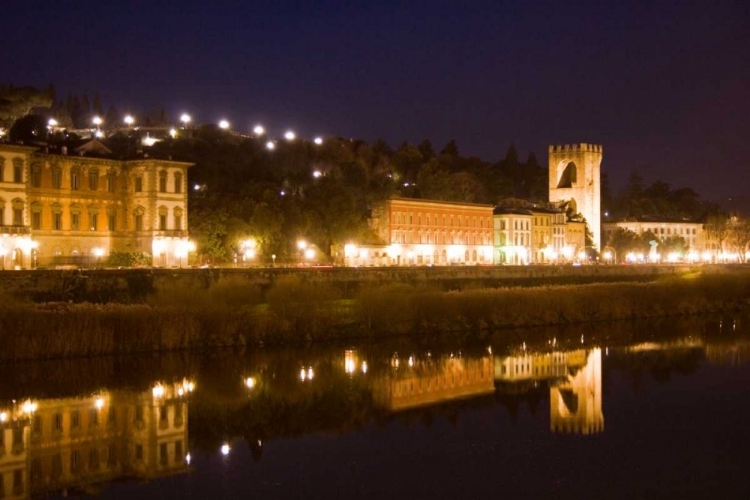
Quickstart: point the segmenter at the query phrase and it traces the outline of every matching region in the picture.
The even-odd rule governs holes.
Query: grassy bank
[[[746,270],[714,274],[693,273],[649,283],[621,283],[493,289],[481,288],[449,292],[427,287],[394,284],[363,287],[354,298],[346,298],[334,288],[306,282],[299,277],[291,276],[276,281],[270,289],[264,290],[241,279],[226,279],[210,287],[187,287],[178,282],[160,287],[137,304],[48,303],[37,304],[0,297],[0,359],[6,360],[158,351],[244,345],[299,345],[363,337],[376,338],[398,335],[482,335],[505,328],[697,314],[750,309],[750,274]]]

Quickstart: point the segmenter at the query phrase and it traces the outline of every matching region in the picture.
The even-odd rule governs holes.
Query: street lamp
[[[605,260],[608,264],[612,263],[617,264],[617,253],[615,249],[613,247],[609,246],[605,246],[603,250],[604,250],[604,254],[603,255]]]
[[[316,137],[313,142],[317,145],[322,145],[323,141],[322,137]]]
[[[124,118],[124,123],[129,127],[131,127],[132,126],[134,122],[134,118],[130,115],[126,115]]]
[[[288,130],[284,135],[285,139],[289,141],[291,141],[295,139],[296,138],[296,134],[291,130]]]
[[[183,113],[180,118],[180,120],[183,124],[183,128],[186,128],[191,120],[191,116],[189,114],[185,113]]]
[[[275,143],[272,141],[268,141],[266,144],[266,149],[268,149],[270,151],[275,149]]]
[[[100,262],[101,258],[104,254],[104,249],[103,249],[99,247],[96,247],[91,250],[96,258],[96,268],[99,269],[100,267]]]
[[[247,239],[241,243],[242,256],[243,260],[243,264],[248,260],[254,259],[256,255],[256,248],[257,244],[254,239]]]
[[[302,262],[302,257],[308,245],[306,241],[303,239],[301,239],[297,241],[297,247],[299,251],[300,258],[299,260],[299,264],[303,263]]]
[[[263,126],[261,125],[256,125],[253,130],[253,131],[256,136],[260,136],[264,134],[265,132],[265,130]]]
[[[224,130],[225,130],[229,129],[230,125],[228,121],[224,119],[221,119],[219,123],[219,127]]]
[[[104,135],[100,127],[102,125],[103,121],[99,116],[94,116],[91,122],[95,125],[96,129],[94,133],[94,137],[100,138]]]

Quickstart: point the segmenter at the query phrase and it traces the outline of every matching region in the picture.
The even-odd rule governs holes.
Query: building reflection
[[[518,394],[536,387],[542,382],[549,386],[550,409],[550,428],[552,432],[590,434],[604,432],[604,419],[602,411],[602,388],[601,384],[602,366],[602,354],[600,348],[538,353],[525,353],[495,358],[495,379],[498,384],[498,390]]]
[[[370,378],[374,405],[392,412],[431,406],[455,400],[473,398],[498,392],[502,394],[521,395],[538,389],[541,383],[549,386],[550,428],[552,432],[591,434],[604,432],[604,420],[602,409],[602,353],[600,348],[532,353],[523,352],[517,355],[497,356],[490,354],[469,357],[453,354],[435,357],[428,355],[418,357],[411,355],[403,361],[396,354],[390,361],[391,368]],[[356,351],[348,350],[344,356],[344,370],[350,374],[356,373],[361,361]]]
[[[193,388],[193,384],[185,380],[177,383],[156,385],[150,390],[139,392],[123,390],[104,391],[84,397],[51,398],[12,404],[0,409],[0,498],[24,498],[71,490],[95,494],[104,483],[123,478],[145,479],[176,474],[187,471],[188,407],[187,397]]]
[[[372,383],[373,400],[376,405],[391,411],[397,411],[438,404],[447,401],[494,393],[492,356],[487,356],[470,358],[457,355],[450,355],[434,359],[430,355],[420,359],[410,356],[406,363],[396,362],[397,358],[391,363],[392,369],[378,377],[374,377]]]

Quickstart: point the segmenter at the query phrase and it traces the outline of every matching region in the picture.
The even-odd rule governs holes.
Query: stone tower
[[[593,237],[593,245],[600,250],[601,224],[600,168],[603,148],[599,145],[582,143],[557,146],[549,146],[549,202],[569,202],[573,211],[579,213],[585,217]]]

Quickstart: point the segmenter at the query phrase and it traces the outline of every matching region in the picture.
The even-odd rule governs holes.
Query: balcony
[[[0,225],[0,234],[9,235],[28,235],[32,232],[29,226],[15,225]]]

